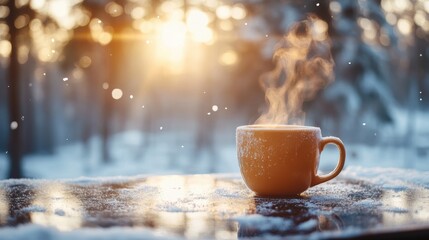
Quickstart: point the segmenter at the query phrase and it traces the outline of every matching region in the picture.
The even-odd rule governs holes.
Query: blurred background
[[[293,25],[311,14],[317,16],[315,31],[331,42],[335,80],[304,104],[305,124],[321,127],[323,135],[334,135],[344,139],[348,152],[347,165],[411,168],[429,171],[429,0],[292,1],[260,0],[238,1],[226,0],[0,0],[0,178],[64,178],[86,176],[187,173],[238,172],[235,148],[235,127],[253,123],[266,109],[265,97],[259,81],[260,76],[274,68],[273,54],[278,43]],[[336,165],[337,149],[329,147],[322,153],[321,170],[328,171]]]

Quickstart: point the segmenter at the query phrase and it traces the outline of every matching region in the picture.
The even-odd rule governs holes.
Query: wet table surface
[[[56,232],[58,236],[84,229],[98,229],[104,231],[116,227],[127,229],[140,229],[160,237],[198,239],[272,238],[274,236],[323,238],[353,238],[358,237],[379,238],[381,234],[385,236],[429,237],[429,188],[428,173],[386,169],[369,170],[360,168],[347,170],[341,176],[331,181],[309,189],[299,197],[280,199],[260,198],[248,190],[238,174],[145,176],[134,177],[90,179],[84,178],[65,180],[8,180],[0,181],[0,239],[3,234],[19,233],[23,226],[34,226]]]

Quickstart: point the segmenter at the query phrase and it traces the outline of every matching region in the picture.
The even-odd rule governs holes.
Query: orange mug
[[[300,194],[311,187],[330,180],[336,177],[342,170],[345,162],[346,152],[343,142],[339,138],[333,137],[322,137],[320,128],[316,127],[293,125],[247,125],[236,128],[236,139],[238,160],[241,174],[247,187],[253,191],[259,196],[277,197],[286,196],[295,196]],[[326,175],[317,175],[319,163],[319,157],[326,144],[334,144],[338,147],[340,155],[336,168],[331,172]]]

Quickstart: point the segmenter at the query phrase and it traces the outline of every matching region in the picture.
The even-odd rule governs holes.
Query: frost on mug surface
[[[236,131],[237,154],[240,170],[244,181],[248,187],[258,195],[263,196],[292,196],[300,194],[310,187],[329,180],[337,176],[343,168],[345,159],[345,149],[340,139],[333,137],[322,138],[321,132],[320,128],[314,127],[291,125],[249,125],[238,127]],[[321,176],[317,175],[320,154],[324,146],[330,142],[338,146],[340,153],[340,157],[337,167],[331,173]]]

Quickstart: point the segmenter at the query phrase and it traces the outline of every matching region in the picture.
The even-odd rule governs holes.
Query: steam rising
[[[258,118],[255,124],[303,124],[305,115],[302,109],[303,102],[313,98],[320,89],[324,87],[329,83],[333,81],[333,69],[334,63],[330,51],[330,44],[326,37],[326,26],[322,32],[319,24],[324,22],[314,17],[309,17],[308,19],[293,26],[291,30],[285,35],[274,53],[274,59],[276,62],[276,66],[273,70],[262,75],[260,79],[260,83],[265,91],[265,95],[268,106],[268,111]]]

